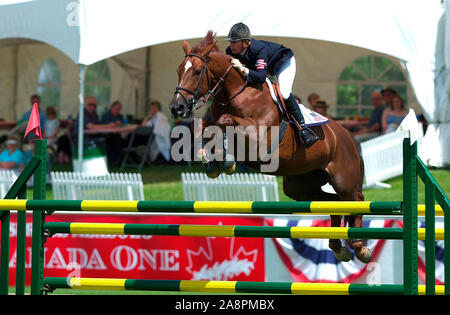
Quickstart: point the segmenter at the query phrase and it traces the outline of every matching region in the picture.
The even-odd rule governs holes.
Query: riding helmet
[[[240,22],[232,26],[226,39],[228,41],[232,41],[230,42],[241,40],[250,40],[251,38],[250,30],[246,24]]]

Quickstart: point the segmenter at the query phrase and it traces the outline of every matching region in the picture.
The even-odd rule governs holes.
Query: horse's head
[[[212,74],[208,67],[210,59],[209,55],[211,51],[220,51],[215,42],[213,33],[209,31],[206,37],[197,45],[191,49],[188,42],[184,41],[183,45],[183,49],[185,53],[185,57],[183,61],[179,66],[177,70],[179,78],[178,86],[176,88],[174,96],[169,106],[171,113],[175,118],[179,117],[183,118],[189,116],[192,112],[196,105],[206,93],[207,93],[212,80]]]

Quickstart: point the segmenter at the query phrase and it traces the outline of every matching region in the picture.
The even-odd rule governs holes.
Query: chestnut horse
[[[247,85],[244,77],[230,65],[231,57],[220,51],[215,41],[214,35],[210,30],[205,38],[191,49],[187,41],[182,44],[186,56],[178,68],[179,82],[169,108],[175,117],[185,117],[191,114],[198,102],[210,96],[214,89],[214,99],[210,108],[213,123],[223,129],[229,126],[279,126],[281,121],[281,113],[273,101],[267,84]],[[276,153],[279,154],[279,168],[270,174],[283,176],[283,190],[287,196],[297,201],[364,201],[362,190],[364,165],[352,135],[335,121],[330,119],[329,123],[311,128],[320,138],[312,147],[305,149],[296,131],[289,124],[280,142]],[[329,245],[338,260],[347,261],[351,260],[351,253],[347,246],[351,246],[360,262],[368,263],[371,259],[372,255],[362,239],[349,240],[343,245],[339,239],[329,239]],[[362,227],[362,215],[344,216],[344,226]],[[331,226],[341,227],[342,215],[331,215]],[[337,194],[324,192],[321,187],[328,182],[334,189]],[[245,161],[242,163],[258,171],[258,163]]]

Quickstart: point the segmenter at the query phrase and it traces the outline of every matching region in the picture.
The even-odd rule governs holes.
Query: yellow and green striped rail
[[[183,280],[155,280],[133,279],[89,278],[64,278],[48,277],[44,279],[44,286],[50,291],[58,289],[104,290],[130,290],[163,291],[200,292],[227,293],[256,293],[279,294],[298,294],[339,295],[356,295],[367,294],[374,295],[403,294],[403,285],[391,284],[376,285],[362,284],[343,284],[287,282],[258,282],[236,281],[205,281]],[[436,294],[444,295],[444,286],[436,286]],[[425,286],[419,286],[419,294],[425,294]]]
[[[253,201],[134,201],[115,201],[93,200],[5,200],[0,200],[0,210],[35,210],[58,211],[79,211],[114,212],[157,212],[166,213],[170,212],[179,213],[229,213],[252,214],[303,214],[307,213],[316,214],[358,214],[391,215],[402,214],[402,202],[369,201],[361,202],[354,201],[342,202],[315,201],[309,202],[297,202],[293,201],[275,202]],[[436,207],[437,213],[442,212],[441,207]]]
[[[238,226],[196,225],[160,224],[132,224],[108,223],[46,222],[43,228],[51,234],[61,233],[74,234],[99,234],[122,235],[155,235],[178,236],[221,237],[264,237],[266,238],[323,239],[403,239],[403,228],[360,228],[338,227],[287,227],[265,226]],[[444,229],[436,229],[435,234],[436,240],[444,240]],[[419,229],[418,240],[425,240],[425,229]]]

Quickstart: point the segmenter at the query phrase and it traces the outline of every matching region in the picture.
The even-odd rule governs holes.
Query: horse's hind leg
[[[352,255],[350,251],[347,246],[342,246],[342,241],[339,239],[330,239],[329,242],[329,248],[333,251],[336,258],[341,261],[347,262],[351,260]],[[331,227],[340,227],[341,225],[341,216],[339,215],[331,215]]]
[[[372,257],[372,253],[370,249],[369,248],[365,246],[365,240],[359,239],[350,239],[350,244],[355,253],[356,257],[362,262],[365,263],[369,263]],[[363,216],[360,215],[356,216],[350,216],[349,221],[349,227],[362,227],[362,217]]]
[[[335,164],[334,172],[331,172],[332,185],[338,194],[341,201],[364,201],[364,196],[362,192],[362,183],[363,165],[361,161],[358,170],[358,163],[349,164],[347,168],[339,167]],[[366,263],[370,262],[372,255],[370,249],[365,246],[365,240],[359,239],[349,240],[350,245],[354,251],[356,256],[361,262]],[[349,227],[362,227],[362,215],[351,216],[346,216],[345,221]],[[350,168],[352,164],[353,169]]]
[[[283,189],[285,194],[289,197],[297,201],[338,201],[340,200],[337,194],[325,193],[321,188],[328,180],[328,176],[325,172],[319,171],[314,171],[307,174],[295,176],[285,176],[283,179]],[[348,247],[342,245],[342,241],[339,239],[329,239],[329,248],[333,251],[336,258],[341,261],[349,261],[351,258],[351,253]],[[341,215],[331,215],[331,227],[341,227]]]

